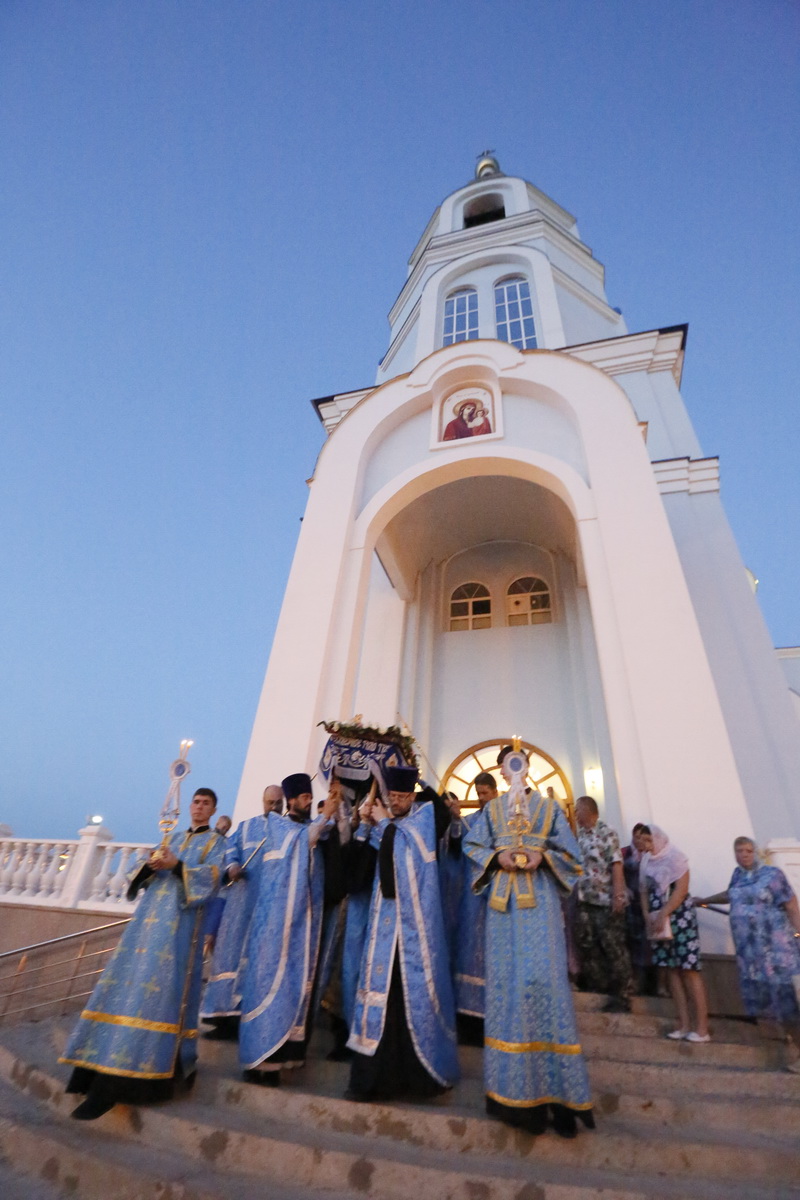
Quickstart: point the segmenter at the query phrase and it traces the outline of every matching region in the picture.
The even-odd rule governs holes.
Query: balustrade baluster
[[[61,843],[56,854],[56,870],[53,897],[54,901],[59,898],[65,886],[68,876],[70,867],[75,856],[76,846],[68,843]]]
[[[121,848],[117,870],[108,885],[108,899],[118,903],[125,899],[127,884],[128,865],[135,848],[128,846]]]
[[[19,843],[15,841],[4,842],[5,857],[3,862],[2,875],[0,875],[0,893],[6,893],[10,891],[13,885],[14,876],[18,865]]]
[[[96,876],[90,895],[90,900],[103,901],[107,898],[108,883],[111,873],[111,863],[117,848],[113,843],[103,847],[103,856],[101,866]]]
[[[15,895],[19,895],[23,893],[25,889],[28,871],[31,865],[30,860],[32,848],[32,843],[26,842],[20,842],[20,852],[13,878],[13,885],[10,892]]]
[[[50,897],[55,889],[57,872],[59,863],[59,856],[62,844],[56,842],[48,845],[49,856],[47,860],[46,871],[43,864],[42,875],[39,890],[39,894],[42,898]]]
[[[34,898],[39,896],[43,870],[49,848],[48,843],[31,843],[30,863],[25,882],[24,898]]]

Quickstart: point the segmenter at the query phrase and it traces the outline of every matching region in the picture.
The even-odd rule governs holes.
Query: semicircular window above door
[[[511,744],[512,736],[500,740],[494,739],[475,744],[464,751],[450,764],[443,778],[444,789],[456,793],[466,811],[478,807],[474,784],[475,777],[482,772],[490,773],[497,782],[500,792],[507,789],[497,764],[497,756],[502,746]],[[528,785],[544,794],[548,787],[552,787],[555,796],[574,827],[572,790],[566,775],[556,761],[539,748],[522,740],[521,747],[530,755],[530,767],[527,779]]]

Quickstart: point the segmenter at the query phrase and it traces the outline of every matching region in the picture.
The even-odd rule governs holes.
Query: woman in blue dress
[[[800,985],[800,905],[785,875],[780,869],[761,863],[753,840],[741,836],[733,843],[737,864],[727,890],[716,895],[694,900],[696,905],[729,903],[732,934],[735,946],[742,998],[746,1012],[752,1017],[765,1017],[781,1024],[788,1036],[800,1051],[800,1007],[796,990]],[[800,1075],[800,1058],[786,1068]]]

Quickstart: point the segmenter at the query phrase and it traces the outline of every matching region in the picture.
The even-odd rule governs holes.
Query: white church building
[[[327,435],[316,466],[241,781],[235,818],[258,812],[263,786],[294,770],[315,771],[327,735],[318,722],[362,715],[366,724],[408,724],[423,753],[422,774],[471,800],[474,775],[493,764],[498,745],[518,734],[531,753],[531,776],[542,789],[550,785],[568,809],[574,797],[589,792],[626,843],[636,820],[657,822],[690,856],[695,894],[725,887],[733,865],[732,837],[752,834],[792,876],[800,863],[800,709],[800,651],[774,649],[721,503],[719,461],[703,454],[680,393],[685,326],[631,333],[605,297],[604,272],[567,211],[523,179],[503,175],[495,158],[484,156],[473,180],[441,202],[410,257],[407,278],[391,311],[389,345],[372,387],[313,401]],[[704,915],[707,948],[724,934],[722,919]]]

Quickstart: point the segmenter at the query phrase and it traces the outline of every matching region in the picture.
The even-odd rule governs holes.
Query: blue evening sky
[[[761,578],[760,599],[775,645],[799,643],[798,259],[800,7],[790,0],[417,0],[392,4],[364,0],[5,0],[0,6],[0,213],[2,237],[0,320],[0,451],[2,668],[0,818],[23,836],[74,836],[88,812],[101,812],[118,839],[152,837],[180,738],[194,737],[192,783],[213,785],[231,811],[321,432],[310,398],[371,384],[387,342],[386,314],[404,280],[406,260],[438,202],[471,178],[477,152],[493,147],[505,172],[524,176],[577,216],[582,236],[606,266],[609,301],[623,309],[631,331],[690,322],[683,391],[706,453],[721,456],[723,498],[745,561]],[[303,764],[275,763],[276,777]]]

